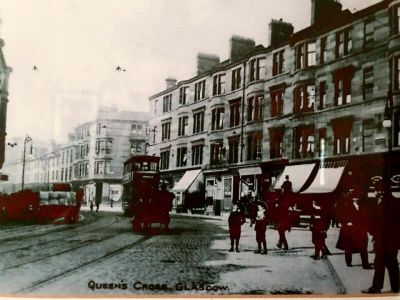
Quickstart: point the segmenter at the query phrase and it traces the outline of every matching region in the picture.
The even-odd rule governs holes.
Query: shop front
[[[171,191],[175,194],[173,205],[177,212],[186,212],[189,210],[194,213],[204,213],[206,205],[205,197],[206,195],[204,180],[204,176],[201,169],[197,169],[195,170],[188,170],[175,185]]]

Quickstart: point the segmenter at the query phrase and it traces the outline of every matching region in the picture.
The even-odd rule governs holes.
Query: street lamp
[[[26,150],[26,145],[29,141],[30,142],[32,142],[32,138],[28,136],[26,136],[24,140],[24,145],[23,158],[22,173],[22,177],[21,190],[25,189],[24,188],[24,182],[25,168]],[[30,148],[30,154],[32,154],[32,143],[31,143]]]

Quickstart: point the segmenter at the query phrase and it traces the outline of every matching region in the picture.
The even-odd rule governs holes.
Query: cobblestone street
[[[338,229],[330,229],[327,242],[333,254],[329,259],[314,261],[309,257],[313,252],[310,231],[305,228],[296,228],[287,234],[290,250],[286,251],[276,248],[277,234],[271,227],[267,231],[268,255],[254,254],[256,246],[254,228],[250,227],[248,222],[243,225],[240,252],[228,252],[230,244],[226,219],[179,216],[172,216],[171,229],[168,233],[160,233],[146,236],[132,233],[130,224],[128,219],[115,212],[104,212],[96,213],[84,212],[86,219],[78,225],[71,227],[47,228],[38,236],[30,235],[14,241],[10,235],[17,235],[18,227],[3,228],[0,248],[1,290],[6,294],[67,295],[74,291],[75,295],[192,294],[327,294],[359,293],[359,286],[365,287],[370,281],[373,271],[360,269],[358,256],[354,255],[354,267],[349,272],[357,275],[362,271],[363,277],[345,283],[346,275],[340,274],[345,267],[343,254],[336,251],[334,245],[337,238]],[[10,236],[6,236],[9,229]]]

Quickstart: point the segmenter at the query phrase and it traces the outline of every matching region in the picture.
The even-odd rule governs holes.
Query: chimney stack
[[[337,0],[311,0],[311,24],[321,25],[325,25],[336,21],[339,15],[340,16],[342,11],[342,7],[341,3]]]
[[[293,25],[291,23],[285,22],[281,19],[280,20],[276,20],[272,19],[269,25],[269,37],[270,45],[273,46],[277,46],[288,41],[290,37],[293,33],[294,29]]]
[[[215,67],[219,65],[220,61],[220,59],[217,55],[204,53],[199,53],[197,56],[197,75],[200,75],[206,73],[211,70]]]
[[[230,58],[231,62],[234,62],[239,60],[243,58],[255,49],[255,42],[253,39],[241,37],[236,35],[235,35],[231,37],[230,42]]]
[[[169,77],[165,80],[166,82],[166,88],[167,90],[174,87],[175,85],[176,87],[177,81],[175,78]]]

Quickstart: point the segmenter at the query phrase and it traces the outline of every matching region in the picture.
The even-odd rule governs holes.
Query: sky
[[[119,110],[148,111],[148,97],[165,89],[165,78],[173,76],[179,81],[191,78],[196,73],[196,57],[199,52],[216,54],[223,60],[228,58],[230,37],[234,34],[254,39],[257,44],[268,45],[268,25],[271,19],[282,19],[293,24],[296,32],[310,25],[311,0],[112,0],[0,0],[0,37],[6,42],[3,51],[6,62],[13,70],[10,76],[7,127],[7,136],[12,137],[29,135],[35,140],[65,142],[69,133],[77,125],[94,119],[98,106],[116,105]],[[341,0],[343,7],[355,11],[378,2],[378,0]],[[116,66],[121,66],[126,72],[115,72]]]

